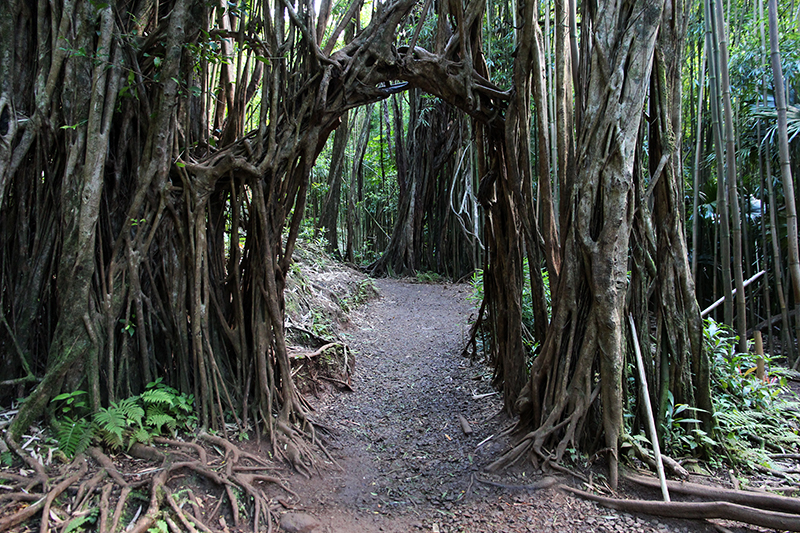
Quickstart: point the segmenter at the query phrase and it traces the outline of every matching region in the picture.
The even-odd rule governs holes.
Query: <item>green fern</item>
[[[170,406],[173,406],[175,402],[176,394],[167,388],[155,388],[147,390],[141,394],[141,398],[146,405],[151,404],[166,404]]]
[[[135,443],[141,443],[148,444],[152,439],[153,435],[147,428],[141,427],[136,428],[130,433],[128,446],[130,447]]]
[[[177,421],[175,417],[167,413],[158,405],[148,406],[147,412],[147,416],[145,421],[145,425],[154,428],[155,433],[161,433],[163,425],[166,425],[171,432],[175,432],[177,425]]]
[[[88,525],[96,523],[99,513],[99,508],[93,508],[88,514],[76,517],[68,523],[66,529],[63,530],[63,533],[72,533],[70,532],[81,530]]]
[[[134,397],[127,398],[120,401],[117,407],[124,415],[128,422],[128,425],[135,424],[141,425],[145,414],[144,410],[139,403],[139,397],[134,396]],[[114,405],[112,401],[112,405]]]
[[[71,458],[87,449],[94,435],[95,429],[90,421],[82,418],[75,420],[69,417],[64,417],[56,422],[56,438],[60,450],[69,458]]]
[[[126,421],[123,414],[116,409],[110,409],[101,408],[94,416],[94,420],[98,427],[102,438],[106,445],[112,448],[118,448],[123,445],[123,433],[126,428]]]
[[[67,413],[76,406],[77,398],[87,393],[80,391],[58,396],[53,401],[61,402],[56,424],[56,435],[60,447],[67,456],[71,457],[87,448],[95,436],[100,437],[107,447],[115,449],[135,443],[149,443],[155,435],[161,434],[165,426],[174,434],[180,428],[190,429],[195,423],[196,417],[192,415],[194,396],[180,393],[174,388],[164,385],[160,378],[148,384],[146,390],[140,395],[123,399],[118,402],[111,402],[107,408],[101,408],[90,418],[86,415],[79,418],[68,417]]]

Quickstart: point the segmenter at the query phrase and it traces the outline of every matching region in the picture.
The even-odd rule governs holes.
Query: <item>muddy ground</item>
[[[315,419],[330,430],[328,448],[342,470],[331,465],[320,475],[309,480],[296,474],[290,476],[290,485],[301,497],[294,510],[309,513],[319,521],[319,533],[436,531],[443,532],[532,532],[537,531],[588,532],[661,532],[720,531],[715,524],[693,521],[658,519],[621,513],[567,495],[555,488],[536,490],[490,486],[477,479],[518,486],[535,484],[547,476],[580,487],[580,480],[552,472],[534,471],[531,465],[498,475],[488,475],[482,470],[508,446],[507,439],[499,435],[514,422],[501,413],[502,401],[491,386],[491,375],[483,364],[469,362],[461,354],[475,310],[466,285],[428,284],[384,279],[376,281],[380,296],[351,316],[351,322],[342,335],[357,356],[351,391],[323,394],[310,400],[316,409]],[[658,494],[623,486],[622,495],[658,499]],[[458,415],[464,417],[473,433],[464,434]],[[742,532],[758,530],[725,524],[729,530]]]

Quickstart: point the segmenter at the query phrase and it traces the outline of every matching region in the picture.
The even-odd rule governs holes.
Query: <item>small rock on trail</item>
[[[290,512],[285,514],[281,517],[280,524],[281,529],[287,533],[311,533],[320,529],[321,524],[315,517],[307,513],[295,512]]]

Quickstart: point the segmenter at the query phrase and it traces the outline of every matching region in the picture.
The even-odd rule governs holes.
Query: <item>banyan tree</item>
[[[517,3],[517,47],[510,91],[493,84],[482,53],[484,1],[352,0],[348,5],[304,0],[54,0],[9,0],[0,6],[0,288],[2,394],[27,397],[8,432],[17,439],[62,390],[86,389],[93,409],[138,392],[157,377],[194,396],[201,425],[221,428],[226,414],[241,427],[252,423],[291,462],[309,460],[314,429],[308,406],[293,384],[285,340],[283,289],[300,229],[312,165],[347,112],[413,88],[433,95],[466,113],[475,137],[478,198],[484,208],[486,257],[484,322],[492,329],[491,356],[509,413],[520,413],[519,444],[500,460],[504,463],[530,454],[560,458],[570,443],[587,450],[608,449],[613,471],[622,430],[623,376],[628,344],[627,313],[653,338],[649,369],[656,401],[671,391],[681,400],[710,411],[707,370],[700,343],[701,325],[687,264],[681,214],[679,71],[685,16],[680,1],[598,0],[581,2],[579,37],[574,4],[555,3],[571,31],[561,31],[558,136],[549,136],[539,5],[535,2]],[[534,286],[537,338],[542,343],[529,372],[521,324],[521,296],[524,283]],[[544,307],[541,269],[548,270],[553,293],[552,320]],[[523,279],[523,256],[532,264],[530,280]]]

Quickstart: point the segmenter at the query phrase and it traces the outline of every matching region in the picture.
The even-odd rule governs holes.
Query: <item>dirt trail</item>
[[[449,532],[598,531],[712,531],[696,523],[675,521],[666,523],[607,510],[550,489],[533,492],[496,488],[474,481],[484,468],[508,443],[497,436],[513,422],[500,413],[502,404],[497,394],[474,399],[473,395],[492,394],[491,375],[481,364],[471,364],[459,354],[469,330],[468,323],[475,309],[467,299],[469,286],[441,284],[433,285],[391,280],[376,281],[381,297],[359,311],[345,337],[357,356],[352,392],[330,395],[313,401],[317,421],[333,431],[327,446],[344,471],[328,471],[310,480],[295,475],[289,483],[303,498],[297,507],[320,520],[319,533],[440,531]],[[492,478],[507,484],[526,485],[544,477],[529,466]],[[474,432],[466,436],[459,422],[459,414],[466,419]]]

